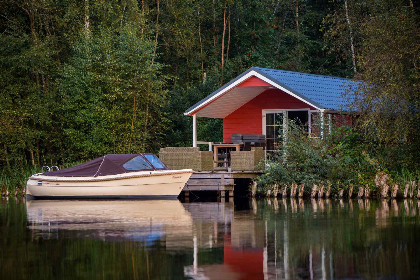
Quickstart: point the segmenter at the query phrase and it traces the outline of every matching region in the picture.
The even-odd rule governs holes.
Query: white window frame
[[[307,111],[308,113],[308,131],[310,131],[311,125],[311,113],[314,112],[320,112],[317,110],[312,110],[309,108],[303,108],[299,109],[263,109],[262,112],[262,122],[263,130],[262,128],[263,135],[266,135],[266,114],[269,113],[283,113],[283,116],[287,118],[286,119],[288,118],[288,112],[291,111]],[[284,118],[283,123],[283,125],[287,125],[287,123]]]
[[[263,109],[262,112],[262,122],[263,130],[262,128],[263,135],[267,136],[266,135],[266,114],[269,113],[283,113],[283,126],[284,138],[283,136],[284,141],[283,146],[287,140],[287,126],[288,112],[291,111],[307,111],[308,115],[308,132],[312,131],[311,130],[311,113],[314,111],[320,112],[317,110],[312,110],[309,108],[302,108],[300,109]],[[266,150],[267,152],[267,146],[266,148],[265,152]]]

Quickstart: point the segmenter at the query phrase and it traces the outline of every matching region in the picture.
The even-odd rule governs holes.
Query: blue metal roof
[[[239,79],[250,72],[254,71],[284,88],[315,106],[321,109],[340,111],[350,111],[349,104],[353,99],[351,96],[358,88],[361,82],[339,77],[327,76],[304,73],[266,68],[256,67],[252,67],[211,94],[188,109],[185,113],[186,114],[195,110],[208,100]]]
[[[360,82],[338,77],[318,75],[296,72],[264,68],[256,67],[252,67],[255,71],[263,75],[278,84],[286,88],[313,104],[322,109],[338,110],[349,111],[349,102],[352,100],[351,95],[358,89]]]

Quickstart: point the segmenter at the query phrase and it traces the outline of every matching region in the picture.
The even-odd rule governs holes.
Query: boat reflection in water
[[[150,243],[157,241],[166,241],[166,247],[179,247],[190,246],[191,240],[190,235],[192,231],[192,220],[190,215],[178,200],[145,200],[141,201],[135,200],[84,201],[64,200],[28,200],[27,207],[28,227],[37,235],[43,238],[50,239],[81,237],[98,239],[108,241],[118,241],[123,240],[144,241]]]
[[[220,279],[312,279],[345,278],[359,279],[372,278],[393,278],[398,275],[402,279],[409,279],[420,273],[416,260],[420,252],[418,235],[414,234],[420,227],[420,202],[412,201],[326,200],[269,199],[245,201],[241,204],[210,202],[181,203],[174,201],[28,201],[27,208],[29,227],[33,235],[49,239],[71,238],[73,243],[74,239],[86,238],[103,240],[99,254],[110,254],[108,263],[102,267],[98,267],[98,271],[107,270],[111,264],[122,264],[119,268],[108,269],[115,277],[128,278],[135,273],[139,279],[159,278]],[[79,256],[82,247],[73,250],[75,256]],[[126,268],[126,260],[132,260],[132,265]],[[111,244],[123,244],[120,248]]]

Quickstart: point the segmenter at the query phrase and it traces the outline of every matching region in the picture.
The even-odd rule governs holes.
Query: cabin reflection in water
[[[376,278],[382,275],[393,275],[397,272],[404,277],[414,272],[408,257],[416,253],[415,248],[410,248],[401,243],[396,248],[392,244],[395,231],[391,219],[405,217],[412,218],[413,226],[418,225],[419,205],[416,201],[324,200],[320,199],[307,200],[294,199],[269,199],[260,201],[252,200],[235,207],[233,202],[225,203],[210,202],[190,203],[182,203],[175,201],[30,201],[27,205],[29,227],[35,236],[43,238],[61,238],[66,236],[66,232],[77,232],[77,236],[111,241],[128,240],[137,241],[153,250],[152,245],[159,242],[164,245],[167,251],[173,250],[190,256],[183,264],[184,277],[195,279],[319,279],[348,277],[359,278]],[[399,265],[392,264],[398,260]]]

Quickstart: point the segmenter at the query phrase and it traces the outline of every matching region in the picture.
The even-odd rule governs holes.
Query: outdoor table
[[[216,168],[218,163],[227,163],[227,161],[219,161],[219,157],[218,156],[219,152],[219,148],[235,148],[236,151],[240,151],[241,146],[243,146],[242,144],[224,143],[215,144],[217,143],[213,144],[214,165]],[[225,167],[227,167],[226,165]]]

